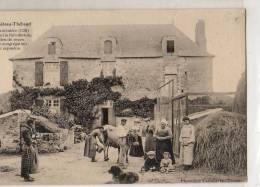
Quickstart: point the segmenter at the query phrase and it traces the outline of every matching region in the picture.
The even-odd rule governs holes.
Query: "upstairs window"
[[[49,55],[53,55],[56,54],[56,42],[50,42],[48,45],[48,53]]]
[[[175,48],[174,44],[174,40],[168,40],[167,43],[167,53],[174,53],[174,46]]]
[[[104,43],[104,54],[112,54],[112,41],[110,40],[106,40]]]

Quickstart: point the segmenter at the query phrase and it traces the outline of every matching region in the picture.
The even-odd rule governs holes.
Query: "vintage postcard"
[[[0,185],[61,185],[160,183],[247,182],[247,97],[245,51],[245,9],[179,9],[178,10],[70,11],[0,11],[0,180]]]

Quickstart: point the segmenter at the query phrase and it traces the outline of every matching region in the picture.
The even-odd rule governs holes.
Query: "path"
[[[103,162],[103,154],[98,154],[97,158],[99,162],[91,163],[88,158],[82,156],[84,144],[80,144],[76,144],[73,148],[62,153],[48,154],[40,155],[40,164],[39,173],[32,175],[37,180],[30,184],[39,184],[43,185],[50,184],[64,184],[69,185],[74,184],[102,184],[111,181],[111,175],[106,172],[111,166],[115,164],[117,157],[117,150],[111,148],[109,154],[111,159],[107,162]],[[193,182],[191,181],[199,182],[203,181],[207,182],[212,181],[212,182],[223,181],[227,182],[231,181],[240,181],[245,179],[238,176],[232,176],[221,174],[210,173],[203,171],[195,170],[184,172],[178,168],[176,172],[169,174],[151,173],[139,174],[140,178],[140,183],[160,183]],[[9,172],[0,172],[0,185],[29,184],[24,182],[22,178],[18,176],[20,172],[20,156],[0,156],[0,166],[8,165],[16,168],[15,171]],[[129,157],[130,162],[128,170],[139,172],[141,167],[143,164],[143,158],[139,158]]]

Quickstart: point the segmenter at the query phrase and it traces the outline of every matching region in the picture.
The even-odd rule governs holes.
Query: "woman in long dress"
[[[133,136],[130,137],[134,140],[131,141],[133,142],[130,148],[130,152],[129,155],[135,157],[140,157],[144,156],[144,152],[142,143],[142,139],[140,135],[137,133],[136,129],[134,129],[132,130]]]
[[[31,182],[35,180],[29,175],[36,172],[37,171],[39,162],[38,157],[38,152],[37,147],[38,146],[34,145],[32,137],[35,136],[35,132],[34,121],[31,119],[29,119],[26,124],[22,124],[21,126],[22,150],[21,171],[21,177],[23,177],[25,181]]]
[[[192,168],[193,157],[193,153],[195,140],[195,131],[194,126],[190,123],[190,119],[188,117],[184,117],[183,119],[184,123],[183,127],[182,127],[179,140],[181,144],[180,151],[180,156],[182,163],[184,166],[184,170],[188,170]]]
[[[84,156],[91,158],[91,162],[96,162],[97,160],[95,159],[97,150],[99,152],[101,152],[103,149],[103,147],[99,141],[100,139],[100,133],[101,133],[99,128],[95,128],[90,134],[86,135],[85,144],[84,152]]]
[[[167,122],[164,118],[161,122],[161,124],[160,128],[157,129],[155,134],[156,140],[156,155],[157,161],[159,161],[160,162],[163,157],[163,153],[165,152],[169,152],[172,162],[172,164],[175,164],[175,159],[173,154],[172,143],[171,138],[172,140],[172,134],[171,129],[167,126]]]

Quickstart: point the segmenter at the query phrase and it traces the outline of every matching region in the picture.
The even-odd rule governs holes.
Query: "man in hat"
[[[127,120],[125,119],[121,119],[121,123],[117,128],[118,138],[119,136],[118,143],[120,148],[119,155],[119,166],[123,168],[123,169],[127,167],[126,164],[126,160],[127,144],[127,137],[129,130],[126,125]]]
[[[195,140],[195,131],[194,127],[190,122],[190,118],[186,116],[186,117],[183,118],[184,125],[183,126],[180,133],[180,137],[179,140],[181,145],[180,150],[180,157],[182,161],[183,167],[184,165],[184,170],[188,170],[192,168],[193,156],[193,152]]]
[[[35,136],[35,132],[34,121],[33,119],[28,119],[26,123],[26,124],[21,125],[21,133],[22,147],[22,151],[21,170],[21,177],[23,177],[26,182],[31,182],[35,180],[29,175],[31,174],[36,171],[36,170],[38,166],[38,160],[36,151],[37,151],[33,146],[33,142],[32,137]]]

